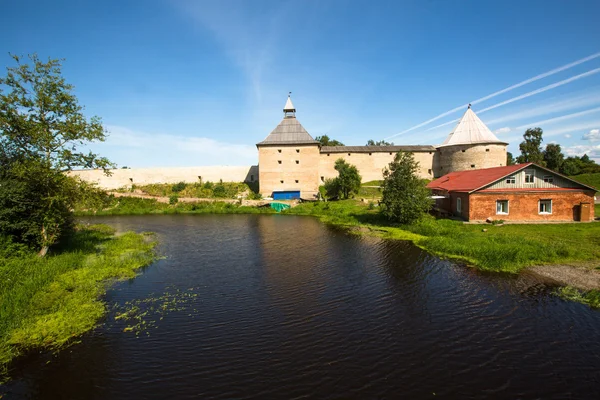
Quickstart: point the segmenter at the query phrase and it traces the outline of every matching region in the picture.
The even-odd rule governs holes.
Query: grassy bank
[[[600,173],[591,173],[589,174],[583,174],[572,176],[569,177],[581,183],[594,187],[598,190],[600,190]]]
[[[129,197],[113,197],[97,207],[90,207],[86,204],[86,208],[76,209],[76,215],[82,216],[93,215],[133,215],[156,214],[168,214],[191,213],[200,214],[204,213],[211,214],[243,214],[274,213],[275,211],[268,207],[262,208],[241,206],[234,204],[222,202],[208,202],[186,203],[181,202],[173,204],[161,203],[154,199],[148,199]]]
[[[57,349],[69,344],[75,338],[94,327],[105,312],[105,305],[100,299],[112,279],[128,279],[136,276],[136,270],[152,262],[154,242],[144,235],[129,232],[115,237],[112,228],[102,225],[79,228],[74,235],[52,254],[42,258],[26,251],[14,248],[0,255],[0,377],[12,359],[34,349]]]
[[[313,215],[325,222],[340,226],[352,227],[386,238],[410,240],[420,247],[436,255],[463,260],[483,270],[517,272],[526,266],[545,264],[573,262],[597,262],[600,268],[600,224],[557,224],[513,225],[495,226],[469,225],[456,221],[427,218],[414,225],[393,226],[381,217],[375,207],[349,200],[337,202],[302,204],[283,213],[301,215]],[[482,232],[483,227],[488,232]]]

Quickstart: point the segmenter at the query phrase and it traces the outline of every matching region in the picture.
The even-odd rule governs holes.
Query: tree
[[[314,140],[319,141],[321,146],[344,146],[344,144],[336,140],[330,139],[327,135],[323,135],[321,136],[317,136]]]
[[[424,181],[418,177],[419,163],[414,160],[413,154],[401,151],[396,154],[393,162],[384,170],[383,174],[384,178],[381,204],[383,205],[382,212],[389,220],[405,224],[409,224],[415,222],[431,209],[432,203],[429,192]]]
[[[384,140],[377,141],[369,140],[366,145],[367,146],[393,146],[394,144],[393,142],[391,143]]]
[[[79,151],[78,147],[93,141],[104,141],[105,131],[98,116],[86,119],[71,86],[61,75],[61,60],[48,59],[45,63],[35,55],[29,56],[32,65],[21,63],[21,57],[11,55],[18,66],[7,68],[7,76],[0,79],[0,145],[4,162],[4,169],[1,179],[7,183],[11,182],[20,189],[4,200],[0,206],[9,218],[0,227],[0,234],[7,234],[19,241],[41,247],[40,255],[46,255],[47,249],[72,227],[72,207],[78,196],[77,182],[63,173],[77,167],[109,169],[115,165],[93,153]],[[17,203],[23,194],[30,200],[20,208]],[[33,236],[33,226],[36,232]]]
[[[581,173],[581,166],[580,159],[576,157],[569,157],[564,160],[564,161],[561,166],[560,172],[563,174],[571,176],[573,175],[577,175]]]
[[[507,152],[507,159],[506,164],[507,166],[516,164],[512,153],[511,152]]]
[[[335,168],[338,172],[338,177],[332,179],[328,179],[325,183],[325,187],[328,197],[339,197],[342,199],[346,199],[357,193],[360,188],[362,179],[356,167],[348,163],[343,159],[341,158],[335,161]]]
[[[527,129],[524,135],[523,134],[524,140],[519,146],[521,153],[521,155],[517,157],[517,164],[532,162],[544,166],[545,164],[543,154],[541,147],[543,131],[541,128],[537,127],[532,129]]]
[[[564,161],[564,156],[562,152],[560,144],[551,143],[546,146],[546,148],[543,153],[543,156],[546,167],[555,171],[559,171]]]

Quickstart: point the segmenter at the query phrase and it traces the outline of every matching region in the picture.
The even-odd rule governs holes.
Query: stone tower
[[[259,160],[259,191],[264,196],[282,195],[288,198],[293,197],[311,198],[318,193],[319,181],[319,142],[313,139],[296,118],[296,110],[289,95],[283,110],[284,117],[277,127],[261,142],[257,144]]]
[[[478,118],[469,105],[469,107],[456,126],[443,143],[437,147],[436,176],[441,176],[450,172],[467,170],[488,168],[502,166],[506,166],[506,159],[507,143],[500,141],[482,121]]]

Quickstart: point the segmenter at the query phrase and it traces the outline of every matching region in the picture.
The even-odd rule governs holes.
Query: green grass
[[[594,215],[596,219],[599,219],[600,217],[600,204],[595,204],[595,213]]]
[[[596,188],[598,192],[596,193],[600,193],[600,173],[591,173],[589,174],[584,174],[572,176],[570,176],[570,178],[587,185]]]
[[[146,194],[154,196],[169,197],[175,194],[181,197],[206,198],[235,198],[240,194],[252,190],[246,183],[240,182],[221,182],[187,183],[181,182],[174,184],[161,184],[135,185],[134,188],[141,191]],[[130,191],[127,189],[120,189],[121,192]]]
[[[582,291],[570,286],[565,286],[567,287],[562,287],[557,290],[557,294],[564,299],[581,303],[588,305],[593,308],[600,308],[600,290]]]
[[[381,187],[365,187],[368,186],[381,186],[384,181],[376,180],[362,183],[358,193],[356,197],[362,198],[373,199],[381,199]]]
[[[482,270],[510,272],[516,273],[526,266],[570,262],[586,262],[600,260],[600,223],[570,224],[532,224],[493,226],[489,225],[471,225],[456,221],[428,217],[413,225],[394,225],[385,220],[376,209],[370,210],[366,204],[351,200],[337,202],[302,204],[284,213],[288,214],[316,216],[326,223],[347,227],[354,232],[374,234],[385,238],[411,240],[418,246],[436,255],[461,260]],[[482,232],[483,227],[488,232]]]
[[[42,258],[29,253],[0,257],[0,378],[13,358],[36,349],[58,349],[71,343],[80,335],[93,328],[106,311],[105,305],[100,299],[111,281],[134,278],[138,269],[151,263],[154,258],[153,248],[155,243],[145,235],[129,232],[115,237],[112,229],[104,224],[79,228],[73,236],[52,254]]]
[[[202,214],[206,213],[217,214],[243,214],[274,213],[274,210],[268,207],[261,208],[244,206],[223,202],[200,202],[188,203],[180,202],[173,204],[161,203],[154,199],[147,199],[131,197],[115,197],[110,200],[108,204],[103,205],[97,209],[79,209],[75,210],[76,215],[82,216],[89,215],[133,215],[156,214],[172,214],[187,213]]]

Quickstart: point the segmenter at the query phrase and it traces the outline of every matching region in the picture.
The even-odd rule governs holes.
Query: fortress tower
[[[295,114],[296,110],[292,103],[289,94],[283,110],[284,117],[277,127],[261,142],[257,144],[259,164],[259,191],[264,196],[272,196],[276,198],[285,199],[302,197],[310,198],[318,194],[319,180],[319,142],[313,139],[296,118]]]
[[[441,176],[450,172],[467,170],[488,168],[502,166],[506,166],[506,151],[508,144],[499,140],[482,121],[478,118],[469,105],[469,107],[456,126],[443,143],[437,147],[436,173],[435,176]]]

